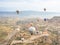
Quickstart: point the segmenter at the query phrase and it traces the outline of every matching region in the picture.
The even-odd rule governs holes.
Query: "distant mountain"
[[[53,22],[60,23],[60,16],[55,16],[49,20],[49,22]]]
[[[60,14],[60,13],[52,12],[48,12],[36,11],[32,11],[28,10],[30,11],[20,11],[18,15],[16,12],[0,12],[0,16],[13,17],[18,17],[22,18],[26,17],[30,18],[28,17],[44,17],[42,18],[47,17],[50,15],[55,16],[53,15],[59,14]]]

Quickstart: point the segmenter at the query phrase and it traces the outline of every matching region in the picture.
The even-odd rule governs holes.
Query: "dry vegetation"
[[[39,31],[43,31],[45,28],[48,28],[48,31],[50,35],[49,35],[49,37],[47,38],[47,41],[44,40],[44,37],[39,38],[37,40],[34,40],[35,41],[35,44],[34,43],[31,43],[31,44],[26,44],[26,45],[36,45],[37,44],[37,45],[60,45],[59,42],[60,41],[60,32],[59,32],[60,31],[60,28],[58,28],[59,27],[59,25],[55,25],[57,23],[49,22],[47,21],[46,22],[40,19],[38,20],[38,19],[29,19],[29,20],[18,20],[18,21],[15,21],[14,26],[13,23],[7,23],[7,22],[10,22],[8,21],[6,22],[6,24],[1,22],[1,24],[0,24],[0,42],[3,42],[4,40],[10,32],[12,32],[14,30],[15,26],[20,26],[21,27],[21,31],[18,34],[16,34],[15,38],[16,37],[15,40],[21,40],[22,37],[24,37],[25,39],[27,39],[31,37],[30,33],[27,31],[27,27],[26,26],[28,23],[32,22],[35,27],[38,24],[38,29]],[[20,43],[20,44],[14,44],[14,45],[24,45]],[[5,24],[3,25],[3,24]],[[9,24],[7,25],[7,24]],[[11,22],[11,21],[10,21]],[[59,33],[58,32],[59,32]]]

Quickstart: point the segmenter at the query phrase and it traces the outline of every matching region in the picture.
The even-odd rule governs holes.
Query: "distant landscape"
[[[49,12],[45,11],[47,12],[41,11],[33,11],[27,10],[29,11],[20,11],[18,15],[16,12],[17,11],[9,12],[11,11],[6,12],[8,11],[3,12],[5,11],[0,11],[0,18],[1,16],[5,17],[3,16],[8,17],[12,17],[25,18],[37,18],[35,17],[44,18],[49,18],[49,19],[55,16],[59,16],[60,14],[59,12]]]
[[[48,28],[48,31],[50,35],[48,39],[50,39],[49,41],[50,41],[51,43],[47,43],[47,45],[53,45],[56,44],[58,42],[58,44],[60,45],[59,41],[60,41],[60,16],[54,16],[53,18],[50,19],[48,19],[45,22],[44,19],[41,19],[41,18],[18,18],[18,17],[4,17],[4,16],[2,16],[0,17],[0,44],[1,42],[4,42],[5,39],[9,33],[12,32],[17,26],[21,27],[21,32],[19,34],[16,34],[16,37],[15,40],[20,40],[21,37],[21,35],[24,35],[25,34],[25,36],[22,36],[22,37],[24,37],[25,39],[28,39],[29,37],[31,37],[30,33],[27,31],[27,27],[26,26],[27,24],[29,24],[29,23],[33,23],[34,26],[36,26],[37,24],[39,24],[39,28],[38,29],[39,29],[39,31],[43,31],[45,28]],[[43,45],[44,44],[45,45],[45,43],[37,43]],[[42,42],[42,38],[40,38]],[[37,41],[39,42],[37,38]],[[58,38],[57,37],[58,36]],[[57,40],[57,39],[59,39]],[[19,15],[20,16],[20,15]],[[17,45],[17,44],[16,44]],[[19,44],[18,45],[19,45]]]

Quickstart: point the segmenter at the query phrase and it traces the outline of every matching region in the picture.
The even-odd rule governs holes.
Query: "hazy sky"
[[[60,0],[0,0],[0,11],[14,11],[18,9],[19,10],[23,10],[21,11],[25,10],[29,10],[38,11],[43,11],[43,8],[46,8],[47,10],[47,11],[60,12]]]

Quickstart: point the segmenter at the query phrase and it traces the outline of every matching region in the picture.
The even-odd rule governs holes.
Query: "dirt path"
[[[13,30],[6,38],[2,44],[0,44],[1,45],[8,45],[16,38],[15,35],[20,31],[16,30]]]

